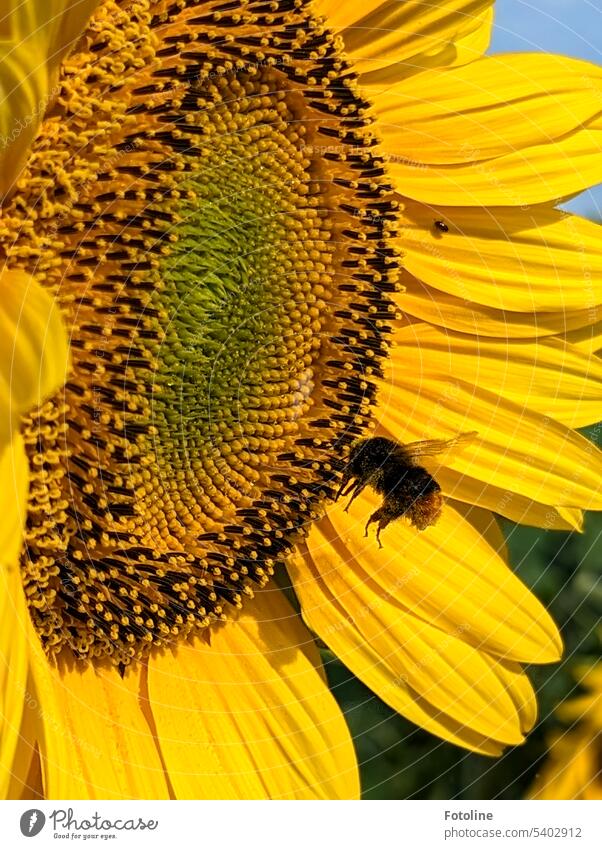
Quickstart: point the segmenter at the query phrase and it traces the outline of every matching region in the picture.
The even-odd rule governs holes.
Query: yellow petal
[[[247,610],[241,623],[232,623],[211,636],[211,644],[181,645],[174,652],[150,658],[150,669],[132,667],[121,679],[116,669],[73,664],[56,669],[49,665],[32,630],[31,639],[35,685],[29,704],[36,716],[36,735],[41,751],[45,793],[48,798],[168,798],[172,791],[178,798],[357,797],[359,790],[353,746],[343,718],[324,682],[312,639],[276,589],[270,591],[274,597],[255,607],[264,613],[257,620]]]
[[[466,301],[473,301],[499,310],[563,312],[573,310],[592,310],[602,302],[602,231],[599,225],[546,206],[530,210],[461,208],[434,209],[408,201],[403,211],[398,245],[404,253],[404,265],[410,273],[427,284]],[[434,227],[434,220],[444,220],[449,232],[442,233]],[[588,324],[596,319],[591,311]]]
[[[464,473],[460,473],[441,465],[436,471],[436,477],[444,495],[455,500],[479,507],[505,517],[516,523],[553,530],[583,530],[583,512],[577,509],[540,504],[520,494],[472,477]],[[397,438],[397,434],[382,428],[382,435],[393,439]]]
[[[4,0],[0,27],[0,197],[11,189],[26,159],[30,145],[47,108],[56,95],[56,77],[60,63],[80,35],[86,21],[100,0],[38,0],[31,2],[20,0]]]
[[[21,699],[24,703],[18,739],[12,763],[9,770],[9,779],[6,791],[2,798],[11,799],[43,799],[43,785],[40,761],[36,738],[37,712],[41,709],[33,696],[34,686],[30,674],[25,683],[25,690],[20,692]]]
[[[602,313],[601,307],[563,312],[525,312],[507,311],[486,306],[461,296],[457,297],[446,292],[431,287],[406,272],[402,274],[401,281],[406,290],[395,296],[398,305],[409,316],[416,317],[433,324],[476,336],[495,337],[514,339],[535,338],[574,331],[579,338],[591,334],[590,327]],[[441,277],[437,274],[439,285],[445,285]]]
[[[327,533],[316,532],[310,541],[311,555],[323,581],[366,640],[388,664],[396,662],[409,686],[420,694],[437,709],[483,734],[503,742],[518,743],[520,739],[510,699],[493,671],[494,664],[481,652],[474,650],[464,638],[464,633],[473,623],[468,620],[444,630],[432,624],[432,620],[420,619],[396,601],[410,582],[407,574],[413,567],[422,572],[422,563],[418,556],[409,560],[407,545],[402,549],[397,560],[397,546],[393,542],[394,560],[405,565],[407,572],[399,570],[396,576],[394,565],[389,561],[389,568],[396,581],[376,583],[371,572],[380,565],[381,553],[374,540],[370,539],[371,553],[366,549],[352,559],[365,522],[359,522],[356,515],[347,520],[344,531],[351,540],[349,547],[345,547],[346,560],[340,561],[342,546],[338,539]],[[456,602],[456,595],[453,588],[447,593],[446,606],[450,605],[449,596]]]
[[[140,703],[141,685],[141,667],[128,669],[122,679],[115,667],[85,665],[73,661],[67,662],[58,669],[50,665],[39,644],[37,635],[32,628],[31,641],[33,654],[32,669],[35,685],[30,706],[36,713],[37,724],[36,733],[40,750],[46,799],[169,799],[169,788],[156,743]]]
[[[535,597],[518,579],[483,534],[449,505],[445,505],[442,516],[435,525],[420,533],[401,519],[392,523],[382,533],[383,550],[376,545],[374,534],[364,535],[364,527],[369,517],[379,506],[380,498],[365,490],[345,513],[340,502],[330,509],[323,531],[337,550],[341,565],[338,571],[347,570],[356,576],[350,595],[362,594],[360,583],[374,581],[380,586],[380,596],[402,606],[408,617],[419,617],[447,634],[455,635],[476,648],[512,660],[535,663],[556,661],[560,657],[562,644],[553,621]],[[332,590],[334,573],[325,573],[319,569]],[[346,605],[340,586],[335,594]],[[330,562],[326,552],[322,564]],[[392,620],[400,616],[395,616],[391,607]]]
[[[28,616],[26,609],[18,560],[21,548],[28,487],[28,465],[21,436],[17,436],[9,446],[4,448],[0,457],[0,514],[2,518],[0,525],[0,798],[6,798],[11,780],[15,753],[18,742],[26,689],[28,658],[26,625]]]
[[[602,147],[602,119],[596,118],[584,127],[555,140],[490,159],[463,164],[441,165],[425,165],[406,158],[401,150],[388,155],[388,172],[394,184],[406,196],[425,203],[447,206],[502,206],[519,207],[561,200],[598,183],[600,175],[600,151]],[[478,148],[474,146],[474,156],[478,156]]]
[[[474,28],[467,28],[460,36],[455,38],[453,44],[456,54],[453,61],[444,64],[451,66],[459,66],[476,60],[486,52],[490,44],[494,18],[494,9],[493,4],[485,8],[474,17]]]
[[[566,529],[582,532],[584,525],[584,511],[578,508],[558,507],[556,509],[560,518],[567,523]],[[549,524],[545,526],[549,529],[564,529],[561,525],[557,526],[553,524]]]
[[[496,518],[491,511],[472,504],[468,504],[448,498],[446,502],[455,513],[472,526],[480,538],[484,539],[489,547],[498,554],[505,564],[508,560],[508,555],[506,539]]]
[[[0,446],[9,441],[20,416],[53,392],[64,382],[68,363],[68,346],[61,315],[51,296],[28,274],[19,270],[2,270],[0,275]]]
[[[360,73],[373,72],[387,66],[388,75],[397,76],[405,70],[421,66],[426,57],[436,57],[440,64],[452,64],[457,56],[456,44],[472,36],[470,43],[464,46],[464,50],[472,49],[471,59],[477,57],[487,44],[481,33],[486,19],[490,31],[492,0],[450,0],[442,4],[425,3],[421,0],[410,0],[406,2],[354,3],[333,3],[328,0],[318,0],[316,5],[319,13],[325,15],[330,26],[341,33],[346,50],[353,60],[354,69]],[[479,32],[480,39],[474,38],[474,32]]]
[[[602,349],[602,321],[597,321],[579,329],[569,330],[564,337],[566,341],[586,354],[590,354],[598,352]]]
[[[380,88],[402,80],[407,80],[424,71],[464,65],[481,57],[489,46],[493,24],[493,8],[491,7],[478,14],[469,24],[475,29],[463,30],[449,41],[443,41],[437,50],[418,53],[402,61],[380,67],[376,58],[369,63],[373,69],[360,74],[358,81],[364,94],[369,98],[374,86]]]
[[[584,126],[601,114],[602,70],[589,63],[563,57],[535,53],[488,56],[461,67],[428,71],[385,88],[370,87],[365,90],[378,116],[379,133],[386,154],[426,165],[449,165],[479,163],[486,169],[490,160],[537,145],[548,144]]]
[[[408,371],[421,374],[425,378],[432,376],[455,376],[486,389],[491,388],[502,397],[523,405],[531,410],[548,415],[571,427],[580,427],[599,421],[602,396],[602,361],[595,357],[583,354],[562,340],[553,338],[533,341],[475,339],[471,337],[439,329],[426,324],[414,324],[395,333],[391,361],[392,375]]]
[[[402,443],[428,438],[450,438],[460,433],[477,431],[477,437],[454,452],[453,456],[445,459],[445,465],[455,471],[523,495],[543,504],[602,509],[602,453],[589,441],[552,419],[530,411],[483,388],[472,385],[459,378],[430,377],[426,379],[406,372],[389,376],[389,386],[381,384],[379,420]],[[438,462],[425,460],[424,465],[437,476]]]
[[[258,592],[254,601],[247,603],[237,621],[227,623],[211,636],[211,646],[199,640],[152,659],[149,669],[149,693],[161,748],[177,798],[236,798],[240,799],[275,798],[356,798],[359,793],[357,770],[350,736],[341,713],[322,678],[319,659],[310,634],[276,588]]]
[[[506,688],[513,701],[518,714],[521,730],[526,734],[534,727],[538,714],[536,697],[532,685],[520,666],[514,663],[507,662],[498,664],[496,671]]]
[[[365,584],[357,596],[343,581],[345,573],[337,553],[314,525],[309,540],[311,555],[305,543],[300,546],[300,554],[291,560],[290,569],[296,592],[301,602],[304,618],[345,664],[385,702],[412,721],[449,741],[486,754],[499,754],[504,742],[521,742],[520,719],[512,700],[496,673],[497,661],[411,616],[404,623],[397,608],[394,615],[381,593],[373,593]],[[354,575],[350,569],[346,571],[350,580]],[[425,690],[416,690],[411,682]]]

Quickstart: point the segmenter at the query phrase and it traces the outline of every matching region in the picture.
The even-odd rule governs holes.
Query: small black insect
[[[446,232],[450,231],[448,226],[444,221],[440,220],[436,220],[434,223],[435,228],[441,232]]]
[[[404,445],[383,437],[370,438],[358,440],[352,447],[342,481],[336,497],[351,495],[345,511],[368,484],[384,498],[382,504],[370,517],[366,525],[366,537],[371,523],[378,523],[376,538],[381,549],[380,532],[391,522],[403,516],[407,517],[412,525],[422,530],[435,523],[441,514],[442,499],[440,486],[426,469],[417,464],[416,460],[421,457],[438,455],[473,437],[476,433],[472,432],[447,440],[425,440]]]

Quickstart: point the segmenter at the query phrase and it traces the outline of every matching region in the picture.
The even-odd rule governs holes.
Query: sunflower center
[[[284,450],[300,419],[309,411],[314,375],[314,356],[324,324],[325,299],[332,294],[331,224],[318,210],[319,198],[312,186],[311,161],[304,152],[306,131],[275,74],[262,72],[254,83],[250,78],[221,78],[216,85],[195,88],[194,96],[204,130],[192,176],[184,184],[191,196],[178,207],[177,242],[160,266],[165,286],[161,301],[170,305],[170,323],[163,340],[159,371],[155,376],[155,421],[161,445],[170,445],[163,474],[176,466],[185,471],[184,490],[192,486],[196,516],[221,522],[225,511],[238,507],[261,475],[261,468],[275,451]]]
[[[71,335],[72,370],[64,390],[23,423],[33,473],[22,570],[32,618],[47,650],[128,663],[148,649],[212,624],[268,578],[338,485],[344,451],[366,428],[375,391],[370,376],[377,374],[394,309],[386,294],[395,288],[396,258],[388,240],[395,223],[394,203],[350,71],[332,35],[298,2],[102,2],[77,50],[63,67],[59,94],[41,129],[17,193],[0,218],[0,240],[9,265],[28,269],[52,289],[64,310]]]

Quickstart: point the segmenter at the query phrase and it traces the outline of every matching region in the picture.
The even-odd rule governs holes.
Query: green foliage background
[[[580,662],[600,658],[602,643],[601,611],[602,607],[602,514],[589,513],[586,517],[584,533],[565,533],[518,526],[506,521],[501,523],[507,540],[512,567],[549,610],[561,630],[565,645],[565,656],[560,664],[529,668],[529,674],[537,694],[539,706],[539,721],[525,744],[508,750],[499,760],[472,754],[439,740],[396,714],[377,698],[326,648],[322,653],[331,688],[345,714],[353,734],[361,768],[363,795],[365,799],[515,799],[524,797],[546,754],[546,743],[554,729],[561,727],[553,711],[560,702],[578,692],[571,669]],[[600,432],[597,428],[582,432],[592,438]]]

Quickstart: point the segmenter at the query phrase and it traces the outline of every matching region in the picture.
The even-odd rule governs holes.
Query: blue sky
[[[540,51],[564,54],[602,64],[602,3],[598,0],[497,0],[495,5],[496,13],[494,32],[490,52],[527,51]],[[565,205],[573,211],[593,218],[602,219],[602,184]],[[602,155],[600,172],[602,177]]]

